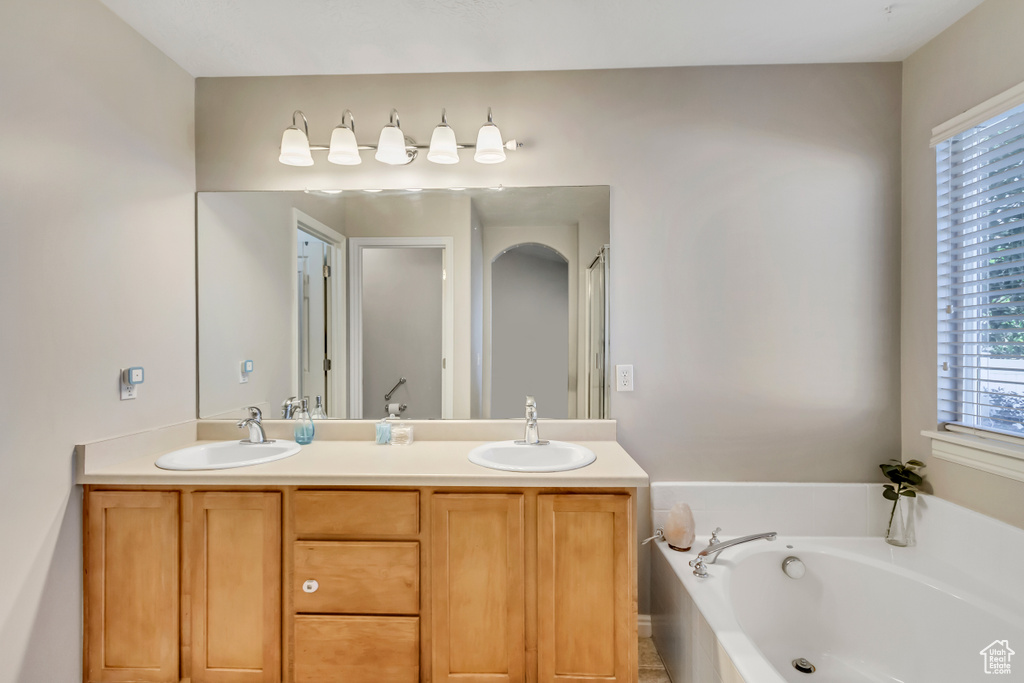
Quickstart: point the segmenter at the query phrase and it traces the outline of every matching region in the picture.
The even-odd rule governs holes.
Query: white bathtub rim
[[[690,552],[680,552],[669,549],[664,541],[657,542],[657,547],[679,578],[721,645],[745,680],[767,683],[788,683],[742,629],[731,607],[731,598],[725,578],[736,562],[749,555],[777,550],[789,544],[794,545],[793,553],[798,556],[803,551],[834,555],[915,580],[966,601],[1012,624],[1024,624],[1024,596],[989,590],[957,567],[920,552],[918,548],[894,548],[879,538],[780,536],[773,542],[754,542],[747,546],[731,549],[708,569],[711,576],[705,579],[694,577],[688,563],[705,544],[703,539],[698,540]],[[950,551],[962,555],[963,550],[958,548]]]

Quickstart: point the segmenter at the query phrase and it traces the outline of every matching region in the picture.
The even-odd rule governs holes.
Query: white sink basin
[[[474,448],[469,454],[468,459],[475,464],[492,469],[519,472],[551,472],[566,471],[585,467],[596,460],[595,454],[588,448],[567,442],[553,441],[543,445],[533,445],[519,444],[512,440],[485,444]]]
[[[199,445],[168,453],[160,457],[155,463],[158,468],[169,470],[210,470],[242,467],[270,462],[292,456],[300,451],[301,446],[294,441],[276,440],[261,444],[244,443],[239,441],[219,442]]]

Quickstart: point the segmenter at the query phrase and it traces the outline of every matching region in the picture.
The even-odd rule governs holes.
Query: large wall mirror
[[[378,419],[392,414],[409,419],[521,418],[526,394],[536,396],[542,418],[608,418],[608,344],[609,190],[608,186],[403,191],[287,192],[204,192],[197,195],[199,417],[236,418],[245,406],[258,405],[267,417],[282,418],[282,406],[293,397],[309,397],[311,409],[318,401],[329,418]]]

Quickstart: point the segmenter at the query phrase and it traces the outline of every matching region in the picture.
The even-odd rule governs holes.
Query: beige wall
[[[611,185],[611,362],[635,364],[636,391],[611,396],[622,444],[655,479],[872,481],[877,463],[899,454],[899,342],[898,301],[900,65],[872,64],[519,73],[197,79],[197,182],[201,190],[231,189],[574,185]],[[373,141],[392,106],[398,109],[406,133],[427,141],[443,105],[461,141],[471,139],[490,105],[502,132],[527,144],[500,166],[474,164],[467,153],[461,164],[445,167],[420,160],[406,167],[387,167],[366,156],[360,167],[327,164],[321,152],[314,167],[298,168],[278,164],[276,148],[295,107],[307,113],[313,141],[325,141],[344,107],[356,112],[361,140]]]
[[[81,490],[73,486],[72,452],[74,444],[188,420],[195,416],[194,193],[194,80],[95,0],[38,0],[0,3],[0,386],[0,673],[2,683],[67,682],[81,680]],[[147,379],[135,401],[119,401],[117,371],[130,365],[144,365]]]
[[[935,155],[929,144],[932,128],[1024,81],[1024,43],[1019,32],[1024,23],[1024,4],[1018,0],[988,0],[912,55],[904,62],[903,101],[902,371],[902,437],[904,457],[927,460],[927,473],[937,495],[1024,528],[1024,484],[952,463],[930,458],[930,440],[920,435],[921,429],[935,429],[937,400],[936,359],[937,344]]]

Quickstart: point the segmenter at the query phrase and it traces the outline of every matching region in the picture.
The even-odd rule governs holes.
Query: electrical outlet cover
[[[633,373],[633,365],[615,365],[616,383],[616,391],[630,392],[634,390]]]

